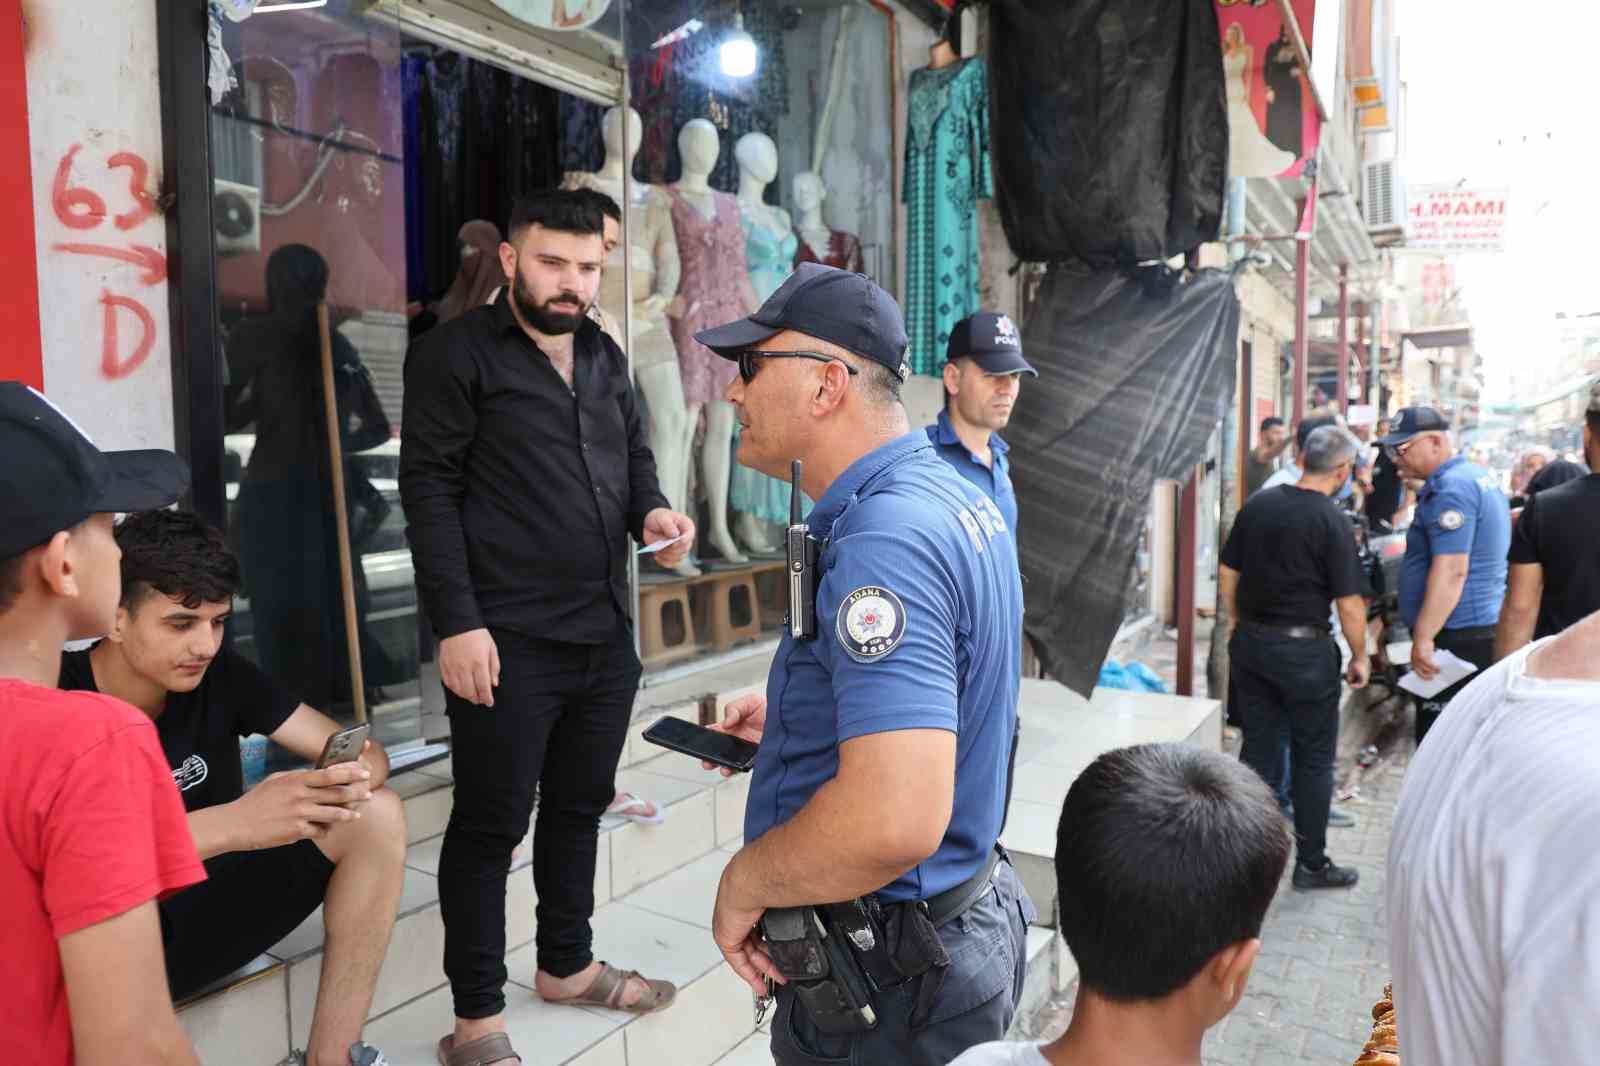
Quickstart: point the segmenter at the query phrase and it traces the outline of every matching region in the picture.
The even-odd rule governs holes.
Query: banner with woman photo
[[[1320,123],[1290,31],[1277,0],[1216,0],[1224,69],[1229,131],[1229,175],[1236,177],[1285,177],[1301,175],[1306,160],[1314,159],[1320,135]],[[1312,32],[1316,0],[1289,0],[1308,50],[1313,49]]]

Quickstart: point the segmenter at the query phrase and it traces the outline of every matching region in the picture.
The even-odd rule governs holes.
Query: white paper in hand
[[[1399,687],[1424,699],[1429,699],[1475,672],[1479,668],[1446,650],[1436,650],[1433,661],[1439,668],[1439,673],[1429,680],[1425,680],[1414,670],[1400,679]]]
[[[642,555],[654,554],[685,539],[689,535],[685,533],[638,549],[637,554]]]

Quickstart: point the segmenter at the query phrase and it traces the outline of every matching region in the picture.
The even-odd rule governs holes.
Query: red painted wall
[[[0,344],[0,379],[20,380],[42,389],[43,383],[31,160],[29,147],[25,55],[27,41],[20,0],[0,0],[0,261],[16,265],[11,276],[0,288],[0,322],[5,323],[5,338]]]

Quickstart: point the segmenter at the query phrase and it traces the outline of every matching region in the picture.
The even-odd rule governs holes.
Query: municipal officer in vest
[[[898,395],[906,376],[906,334],[896,301],[864,276],[804,263],[751,317],[697,335],[700,341],[741,367],[728,392],[743,426],[737,460],[770,476],[788,478],[792,459],[803,461],[802,489],[818,502],[807,523],[818,549],[813,636],[796,638],[788,628],[774,659],[766,694],[733,702],[719,728],[760,743],[746,812],[746,843],[722,876],[714,917],[714,938],[734,969],[761,995],[778,978],[772,1050],[779,1066],[828,1060],[942,1066],[967,1047],[1004,1036],[1020,996],[1031,904],[997,843],[1019,684],[1022,598],[1013,537],[994,502],[941,461],[924,431],[912,431]]]
[[[1389,433],[1378,441],[1404,478],[1424,480],[1409,533],[1400,577],[1399,602],[1402,618],[1412,632],[1411,668],[1425,680],[1438,674],[1435,650],[1448,650],[1482,670],[1493,663],[1494,634],[1505,592],[1511,524],[1508,502],[1490,472],[1456,454],[1446,418],[1435,408],[1418,406],[1401,409]],[[1469,683],[1474,674],[1418,704],[1415,731],[1418,744],[1451,699]]]

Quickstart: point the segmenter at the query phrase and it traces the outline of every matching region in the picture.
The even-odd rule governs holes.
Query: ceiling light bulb
[[[758,63],[759,49],[751,35],[744,29],[742,13],[737,13],[735,19],[734,30],[722,41],[720,48],[720,63],[723,74],[735,78],[745,78],[755,73]]]

